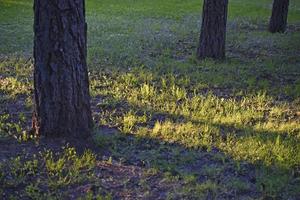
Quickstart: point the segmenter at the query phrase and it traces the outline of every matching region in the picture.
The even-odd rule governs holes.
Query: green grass
[[[37,199],[53,199],[70,198],[68,191],[67,193],[62,190],[70,186],[75,187],[80,183],[89,181],[91,183],[95,182],[96,177],[95,173],[96,159],[95,155],[90,151],[85,151],[82,155],[78,155],[75,149],[67,146],[62,148],[62,153],[55,153],[52,151],[41,151],[36,154],[30,155],[30,156],[22,154],[22,158],[19,156],[10,159],[0,165],[0,181],[1,187],[0,191],[7,190],[13,188],[21,188],[23,189],[21,193],[15,190],[10,194],[2,194],[7,198],[12,199],[16,198]],[[97,199],[111,199],[108,195],[102,195],[97,195]],[[88,193],[84,196],[83,194],[83,199],[88,199],[89,194]]]
[[[200,28],[201,1],[192,0],[187,2],[176,0],[157,1],[135,0],[98,1],[87,1],[88,41],[88,59],[95,126],[95,141],[104,151],[109,163],[118,162],[122,165],[129,164],[146,168],[146,176],[139,183],[145,193],[145,197],[151,197],[153,186],[150,181],[160,173],[164,174],[160,181],[168,185],[165,197],[170,199],[223,198],[251,198],[296,199],[300,195],[299,180],[300,152],[300,31],[300,1],[292,1],[290,6],[288,31],[284,34],[271,34],[266,31],[271,8],[271,1],[249,1],[233,0],[229,2],[229,13],[226,60],[220,63],[210,60],[196,61],[195,54]],[[23,132],[30,122],[32,87],[32,1],[8,1],[0,0],[0,99],[1,103],[0,132],[0,141],[11,136],[16,137],[20,142],[30,140]],[[50,158],[48,170],[58,173],[53,179],[58,188],[65,188],[65,174],[70,175],[76,163],[65,165],[64,156],[61,161]],[[40,186],[32,185],[22,191],[35,195]],[[124,188],[131,184],[124,180]],[[15,112],[14,106],[23,110]],[[86,198],[91,198],[92,194],[88,193]],[[60,176],[58,171],[64,171]],[[75,182],[81,178],[75,178]]]

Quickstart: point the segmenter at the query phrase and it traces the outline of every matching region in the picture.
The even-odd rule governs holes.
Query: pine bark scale
[[[217,59],[225,59],[225,48],[226,30],[227,18],[228,0],[204,0],[203,6],[202,21],[201,31],[198,49],[197,50],[197,55],[198,59],[210,58]]]
[[[269,24],[269,30],[271,33],[275,33],[277,32],[282,33],[286,31],[287,24],[288,10],[289,4],[289,0],[274,0],[273,4],[272,13]]]
[[[90,107],[89,84],[86,60],[87,52],[86,41],[87,43],[87,26],[85,20],[85,11],[84,0],[34,0],[34,7],[34,89],[35,109],[33,117],[33,128],[36,134],[51,137],[61,136],[80,137],[88,136],[92,127],[92,119]]]

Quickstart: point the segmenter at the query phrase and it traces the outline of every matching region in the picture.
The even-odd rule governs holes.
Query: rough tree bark
[[[221,59],[225,58],[225,50],[226,28],[227,18],[228,0],[204,0],[203,9],[202,20],[202,24],[199,45],[197,51],[197,55],[198,59],[209,58],[217,59]]]
[[[269,27],[269,31],[273,33],[280,32],[282,33],[285,32],[287,24],[288,9],[289,5],[289,0],[274,0],[273,5],[272,14],[270,20]]]
[[[34,91],[35,107],[32,124],[34,132],[38,135],[42,135],[48,137],[56,137],[60,136],[67,137],[85,137],[89,135],[92,127],[92,119],[90,106],[89,85],[86,58],[87,52],[86,41],[87,27],[85,19],[85,4],[84,0],[34,0]]]

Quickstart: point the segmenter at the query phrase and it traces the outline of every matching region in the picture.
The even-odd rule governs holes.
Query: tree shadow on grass
[[[126,166],[133,166],[143,170],[147,170],[152,169],[157,170],[159,175],[150,176],[156,180],[146,184],[150,191],[162,182],[166,187],[157,191],[155,195],[162,192],[161,200],[169,197],[172,199],[231,199],[254,198],[284,198],[297,199],[297,194],[299,197],[299,168],[296,166],[281,166],[279,162],[270,163],[270,165],[264,162],[250,160],[255,156],[262,156],[259,154],[250,154],[252,150],[255,151],[265,144],[270,144],[267,147],[285,144],[285,141],[292,142],[299,145],[299,140],[279,131],[262,131],[256,130],[249,125],[224,124],[212,123],[208,121],[200,120],[193,120],[187,116],[172,114],[130,104],[129,102],[122,102],[121,104],[125,105],[127,110],[132,110],[138,114],[151,113],[152,116],[149,123],[145,124],[140,124],[132,130],[132,134],[123,133],[116,128],[110,128],[103,126],[96,130],[95,138],[96,144],[100,148],[95,148],[88,145],[85,141],[68,142],[77,148],[79,152],[83,152],[85,148],[93,148],[95,153],[106,158],[112,157],[113,162],[117,165],[101,165],[99,174],[102,173],[103,168],[108,171],[117,166],[121,165],[118,172],[113,172],[110,176],[114,179],[118,179],[121,172],[126,168],[126,174],[122,178],[122,182],[131,175]],[[192,148],[178,140],[171,141],[156,137],[149,137],[145,135],[134,134],[140,128],[153,129],[156,121],[164,122],[168,120],[177,123],[185,123],[189,122],[195,125],[206,125],[220,130],[223,142],[229,142],[226,137],[227,133],[234,133],[232,142],[231,149],[222,149],[217,147],[212,144],[212,148],[208,149],[201,146]],[[107,186],[109,191],[113,194],[117,190],[121,191],[136,190],[143,180],[139,180],[142,176],[134,176],[134,181],[128,185],[122,183],[118,188]],[[58,141],[49,142],[49,140],[41,143],[37,148],[31,145],[29,151],[34,153],[44,148],[54,148],[55,151],[61,147],[64,142]],[[11,143],[3,143],[2,148],[8,150],[13,157],[13,149],[18,148],[20,153],[25,146],[16,142],[15,146]],[[276,151],[266,151],[265,156],[273,157]],[[104,172],[103,175],[107,179],[111,178]],[[114,196],[118,200],[120,192]],[[98,110],[94,109],[97,113],[104,110]],[[254,144],[259,144],[256,146],[250,146]],[[51,143],[56,145],[51,147]]]
[[[214,147],[210,152],[205,149],[189,148],[176,142],[171,143],[158,139],[130,134],[125,134],[114,128],[102,127],[96,133],[96,143],[103,149],[107,149],[106,156],[110,156],[118,162],[128,165],[133,165],[148,169],[151,168],[157,169],[162,172],[167,176],[172,177],[179,180],[180,184],[173,191],[169,191],[178,199],[186,198],[191,199],[198,199],[194,194],[203,192],[205,195],[205,199],[211,199],[212,195],[216,199],[225,199],[232,198],[236,199],[245,198],[282,198],[289,197],[294,200],[299,194],[299,187],[294,185],[297,181],[299,175],[297,175],[288,169],[278,166],[267,165],[259,162],[255,163],[251,163],[244,159],[235,160],[232,156]],[[198,188],[207,183],[208,181],[216,185],[203,191]],[[194,191],[191,193],[186,191]]]
[[[118,129],[105,127],[101,127],[96,133],[95,138],[96,143],[103,149],[107,149],[106,156],[110,156],[117,162],[123,163],[127,165],[133,165],[148,169],[155,169],[163,173],[164,178],[177,181],[180,184],[167,193],[171,199],[222,199],[248,197],[253,198],[257,198],[262,195],[256,180],[255,171],[255,167],[247,162],[238,162],[216,149],[208,152],[207,150],[188,148],[175,142],[173,143],[165,142],[159,139],[145,137],[122,133]],[[206,188],[202,188],[208,183],[212,183]]]
[[[236,198],[249,197],[253,198],[264,197],[272,197],[277,198],[289,196],[293,198],[300,194],[299,187],[292,185],[298,180],[297,163],[290,163],[298,160],[284,160],[287,159],[294,159],[293,156],[297,156],[293,150],[293,144],[297,144],[299,140],[281,132],[263,131],[259,131],[250,126],[240,125],[240,126],[224,124],[212,123],[208,121],[196,121],[184,116],[170,114],[161,112],[147,108],[132,106],[127,102],[122,102],[135,112],[150,112],[152,116],[151,122],[147,125],[141,125],[132,131],[132,134],[123,133],[115,128],[101,127],[96,135],[96,143],[104,149],[108,149],[107,154],[122,162],[148,168],[156,168],[172,175],[181,177],[192,176],[197,180],[197,184],[202,184],[206,181],[211,180],[219,186],[216,194],[218,198]],[[211,127],[218,128],[222,133],[221,137],[226,148],[222,149],[211,144],[212,146],[207,152],[207,147],[196,146],[192,148],[178,140],[172,141],[157,137],[150,137],[143,135],[135,134],[138,129],[142,127],[149,129],[153,128],[154,121],[158,120],[162,122],[169,120],[180,123],[190,122],[196,125],[201,125],[205,124]],[[226,137],[228,133],[236,133],[231,135],[231,141]],[[293,155],[283,155],[293,152]],[[270,147],[275,147],[272,149],[265,149]],[[277,157],[276,153],[281,153]]]

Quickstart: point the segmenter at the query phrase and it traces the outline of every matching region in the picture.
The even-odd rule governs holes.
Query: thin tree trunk
[[[226,28],[227,18],[228,0],[204,0],[203,9],[202,20],[202,24],[200,37],[199,46],[197,50],[197,55],[198,59],[209,58],[217,59],[221,59],[225,58],[225,50]]]
[[[34,86],[35,108],[32,124],[34,130],[36,134],[50,137],[64,136],[62,137],[84,137],[89,135],[92,127],[92,119],[90,106],[89,85],[86,60],[87,50],[86,44],[87,40],[86,36],[87,26],[85,20],[85,4],[84,0],[34,0]]]
[[[273,5],[272,14],[270,20],[269,27],[269,31],[273,33],[280,32],[282,33],[285,32],[287,25],[287,18],[288,14],[289,0],[274,0]]]

